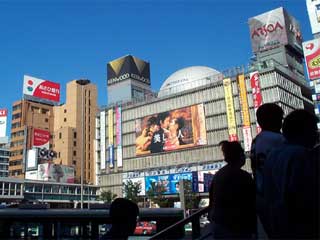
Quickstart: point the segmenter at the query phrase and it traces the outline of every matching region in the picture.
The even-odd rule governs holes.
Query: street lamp
[[[84,116],[84,93],[83,86],[84,86],[90,83],[90,80],[86,79],[80,79],[75,82],[81,86],[81,114],[82,124],[81,129],[82,127],[82,145],[81,164],[81,173],[80,177],[81,185],[81,199],[80,204],[82,210],[83,208],[83,190],[84,166],[85,148],[85,143],[84,145],[85,137],[84,139],[85,130],[84,128],[85,126],[83,118]]]

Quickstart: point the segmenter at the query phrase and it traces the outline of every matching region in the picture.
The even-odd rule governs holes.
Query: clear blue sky
[[[58,82],[62,85],[62,102],[65,102],[65,86],[68,81],[80,78],[87,78],[98,86],[98,105],[107,105],[106,84],[106,66],[107,62],[127,54],[131,54],[150,62],[152,87],[156,92],[168,76],[181,68],[196,65],[203,65],[222,70],[235,66],[247,64],[249,59],[252,55],[247,20],[251,17],[281,6],[298,19],[302,29],[304,40],[312,39],[311,29],[304,0],[169,0],[14,0],[0,0],[0,69],[1,89],[0,108],[8,108],[11,113],[12,102],[22,99],[23,74]]]

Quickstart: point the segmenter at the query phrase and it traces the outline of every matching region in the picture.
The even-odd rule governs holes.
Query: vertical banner
[[[243,124],[243,132],[244,146],[244,150],[246,151],[250,151],[251,147],[252,137],[251,130],[251,126],[249,109],[247,95],[247,91],[245,82],[245,78],[244,74],[241,74],[237,77],[239,89],[240,103],[242,116]]]
[[[112,108],[108,110],[108,153],[109,157],[108,157],[110,169],[114,167],[114,160],[113,147],[114,149],[113,143],[114,145],[113,138],[114,134],[113,127],[113,110]]]
[[[252,90],[253,103],[255,112],[255,114],[257,110],[262,104],[262,96],[260,86],[260,81],[259,72],[257,71],[250,73],[250,82]],[[260,133],[261,129],[258,123],[259,122],[256,122],[257,130],[257,134]]]
[[[303,49],[305,58],[306,66],[308,74],[310,80],[314,80],[320,78],[320,38],[312,40],[311,41],[303,42]]]
[[[116,135],[117,153],[117,167],[121,167],[123,166],[122,155],[122,111],[121,106],[118,106],[116,109]]]
[[[106,115],[104,109],[101,113],[100,111],[100,127],[101,131],[100,138],[101,138],[100,142],[101,160],[101,170],[106,168]]]
[[[235,115],[233,99],[232,90],[231,79],[229,78],[225,78],[227,79],[223,79],[223,83],[225,96],[226,108],[227,117],[228,127],[229,137],[229,141],[238,141],[238,140]]]
[[[5,137],[6,135],[7,119],[8,112],[7,109],[0,109],[0,137]]]

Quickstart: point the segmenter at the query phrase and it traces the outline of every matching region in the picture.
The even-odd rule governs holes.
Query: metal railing
[[[209,207],[205,207],[193,213],[188,217],[179,221],[163,230],[152,236],[149,240],[162,239],[173,239],[174,233],[181,229],[182,227],[183,229],[185,225],[192,222],[192,239],[194,239],[199,238],[201,234],[200,221],[200,217],[205,214],[209,212]]]

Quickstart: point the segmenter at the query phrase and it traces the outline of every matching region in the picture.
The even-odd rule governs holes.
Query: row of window
[[[20,136],[24,136],[24,130],[20,131],[18,131],[11,134],[11,138],[19,137]]]

